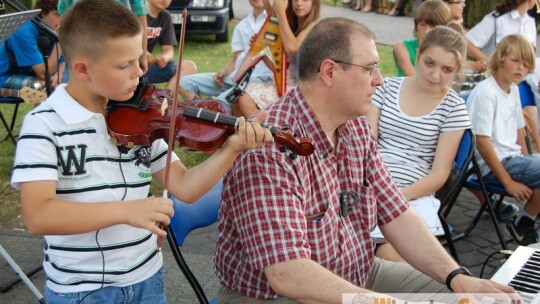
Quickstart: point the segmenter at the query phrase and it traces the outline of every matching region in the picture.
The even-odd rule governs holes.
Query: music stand
[[[0,43],[2,43],[9,38],[9,36],[21,27],[25,22],[29,21],[40,13],[40,9],[0,15]],[[40,303],[44,303],[43,296],[33,284],[28,277],[10,256],[0,244],[0,254],[8,263],[12,269],[16,272],[19,277],[19,279],[6,287],[2,288],[2,293],[6,291],[19,281],[23,281],[34,295],[35,295]],[[41,266],[28,274],[31,275],[40,270]]]
[[[9,14],[0,15],[0,43],[3,43],[12,34],[22,26],[25,22],[29,21],[40,13],[42,11],[39,9],[35,10],[31,10]]]

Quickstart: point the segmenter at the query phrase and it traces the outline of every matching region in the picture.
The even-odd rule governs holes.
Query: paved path
[[[214,253],[216,230],[214,225],[194,232],[188,238],[184,246],[184,252],[188,263],[210,297],[216,296],[219,283],[212,270],[212,257]],[[375,31],[378,43],[391,44],[411,36],[413,22],[411,17],[392,17],[371,13],[361,13],[340,7],[324,6],[322,13],[323,17],[334,16],[344,16],[357,19],[365,24]],[[499,249],[496,237],[488,217],[484,216],[478,226],[468,238],[456,243],[460,255],[462,264],[470,268],[474,274],[479,275],[482,264],[488,255]],[[0,243],[12,256],[19,266],[28,271],[39,265],[42,255],[43,242],[41,238],[29,236],[26,231],[0,230]],[[165,244],[163,252],[166,268],[167,295],[170,303],[197,303],[196,298],[174,261],[169,248]],[[458,204],[451,214],[450,222],[459,232],[471,221],[478,207],[478,203],[474,199],[470,193],[464,190],[458,199]],[[18,284],[10,291],[0,295],[0,303],[6,304],[19,303],[36,303],[35,299],[24,284]],[[15,274],[4,260],[0,257],[0,287],[16,278]],[[238,18],[246,15],[242,8],[248,7],[247,0],[234,0],[235,12]],[[41,292],[45,278],[44,272],[40,272],[30,278]],[[486,269],[486,274],[491,274],[500,264],[501,260],[496,258],[491,260]]]

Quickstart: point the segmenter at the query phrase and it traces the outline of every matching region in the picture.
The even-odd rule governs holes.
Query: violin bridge
[[[162,98],[161,111],[161,116],[165,116],[165,111],[167,110],[168,106],[168,102],[166,98]]]

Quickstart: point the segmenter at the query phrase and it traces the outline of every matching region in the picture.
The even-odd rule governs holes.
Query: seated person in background
[[[148,0],[147,29],[147,52],[148,70],[146,74],[149,83],[153,84],[167,82],[165,88],[173,91],[178,83],[176,78],[177,64],[174,57],[174,48],[177,44],[174,28],[171,15],[166,9],[170,4],[172,0]],[[181,67],[181,78],[185,75],[193,74],[197,72],[197,66],[192,60],[183,60]],[[152,54],[153,49],[158,43],[161,48],[160,54],[156,55]]]
[[[414,69],[417,59],[417,54],[418,48],[425,36],[427,32],[437,25],[445,25],[452,20],[449,8],[440,0],[426,0],[420,4],[415,14],[413,34],[415,38],[396,43],[393,50],[395,62],[397,69],[397,76],[413,76],[415,73]]]
[[[524,76],[534,70],[535,64],[535,55],[533,47],[527,39],[518,34],[505,36],[500,42],[488,63],[488,70],[492,75],[481,82],[472,90],[467,102],[467,106],[476,137],[478,162],[486,182],[497,182],[502,184],[507,192],[518,201],[527,200],[524,208],[507,226],[508,231],[518,244],[525,245],[538,242],[538,231],[534,231],[534,222],[536,217],[540,212],[540,158],[536,155],[530,155],[524,156],[526,149],[524,141],[524,123],[517,84],[521,82]]]
[[[428,32],[420,45],[415,76],[386,78],[383,86],[378,87],[370,111],[366,115],[378,144],[379,151],[394,181],[404,196],[409,201],[429,196],[440,205],[434,195],[444,184],[448,178],[465,128],[471,127],[464,102],[451,87],[454,77],[461,72],[466,56],[466,41],[462,34],[446,26],[437,26]],[[376,255],[382,258],[395,261],[402,260],[389,242],[377,246]],[[435,209],[433,217],[438,217]]]
[[[283,47],[288,59],[288,65],[286,73],[287,87],[283,93],[293,88],[296,84],[296,75],[295,77],[296,64],[295,55],[305,37],[320,18],[321,0],[307,0],[303,1],[295,0],[275,0],[272,6],[270,6],[269,0],[264,0],[267,8],[277,15],[279,22],[280,36],[283,43]],[[270,82],[249,83],[245,90],[245,92],[232,106],[233,113],[238,116],[243,116],[248,117],[269,104],[273,103],[279,99],[276,88],[275,80]]]
[[[0,87],[15,89],[20,89],[25,86],[36,88],[41,87],[45,84],[46,74],[44,59],[38,44],[38,40],[43,33],[39,26],[30,21],[28,21],[4,42],[0,46]],[[48,52],[48,66],[51,79],[51,84],[53,88],[57,86],[62,76],[64,64],[61,49],[59,44],[49,38],[50,42],[50,49]],[[58,0],[37,0],[35,9],[41,9],[40,18],[54,31],[58,30],[61,18],[57,10]]]
[[[233,79],[250,48],[250,44],[252,37],[258,33],[267,18],[267,14],[264,8],[263,0],[248,0],[253,9],[247,16],[236,25],[233,33],[231,45],[233,56],[225,66],[221,70],[216,73],[202,73],[191,75],[184,77],[180,80],[180,88],[179,92],[183,99],[187,101],[191,100],[196,96],[206,96],[215,97],[220,100],[225,101],[225,97],[236,85]],[[250,82],[265,82],[273,80],[272,73],[263,62],[259,62],[256,66],[250,77]]]
[[[452,19],[447,25],[458,31],[464,35],[466,34],[466,30],[463,26],[463,11],[465,7],[465,0],[443,0],[448,7],[451,13]],[[475,73],[480,72],[485,72],[485,64],[480,60],[468,60],[464,63],[464,70],[469,70]]]
[[[534,18],[527,13],[536,5],[536,0],[505,0],[496,5],[495,11],[484,16],[482,20],[466,33],[466,37],[468,40],[468,54],[475,60],[483,62],[487,61],[488,56],[492,55],[496,47],[505,36],[511,34],[520,34],[536,48],[537,36],[537,27]],[[540,142],[540,138],[538,135],[538,119],[537,121],[538,109],[534,104],[525,104],[522,106],[527,125],[535,142]],[[524,84],[519,85],[524,87]]]
[[[222,303],[261,303],[265,300],[274,300],[278,303],[342,303],[342,293],[388,292],[401,293],[448,292],[447,286],[457,292],[513,292],[513,288],[464,275],[465,271],[458,266],[427,228],[393,182],[377,150],[377,144],[364,117],[370,108],[372,96],[383,81],[378,65],[379,60],[373,32],[354,20],[338,17],[320,20],[306,37],[298,52],[299,81],[297,86],[267,108],[268,116],[265,122],[277,126],[289,125],[291,134],[312,139],[317,151],[311,155],[291,159],[288,152],[282,154],[278,146],[267,144],[260,149],[242,153],[225,176],[219,217],[217,246],[214,258],[214,269],[222,285],[218,295]],[[374,257],[374,244],[369,234],[378,223],[385,236],[409,264],[391,262]]]

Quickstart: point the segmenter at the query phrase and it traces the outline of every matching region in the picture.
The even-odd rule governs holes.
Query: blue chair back
[[[455,169],[461,172],[465,165],[469,166],[472,155],[474,151],[474,144],[473,132],[468,128],[463,134],[454,162]],[[469,168],[464,168],[467,169]]]
[[[532,91],[531,87],[527,82],[523,81],[518,85],[520,100],[522,108],[529,106],[536,106],[535,100],[534,99],[534,95]]]
[[[221,179],[204,195],[200,199],[193,203],[189,204],[179,200],[170,194],[169,198],[173,200],[175,214],[171,220],[170,225],[166,227],[168,234],[167,238],[171,247],[172,253],[177,264],[191,286],[198,299],[200,304],[212,304],[217,303],[217,299],[208,300],[204,290],[187,264],[181,252],[180,248],[183,244],[186,237],[193,230],[211,225],[217,221],[219,208],[221,200],[221,195],[223,184],[223,180]]]
[[[466,103],[469,96],[470,96],[471,90],[466,90],[468,91],[461,91],[459,94],[460,96],[465,102]]]
[[[222,178],[215,186],[197,201],[191,204],[183,202],[172,196],[169,197],[173,200],[175,214],[171,220],[170,227],[173,231],[178,245],[182,246],[187,235],[193,230],[211,225],[217,221],[219,207],[221,200],[221,194],[223,183]]]

